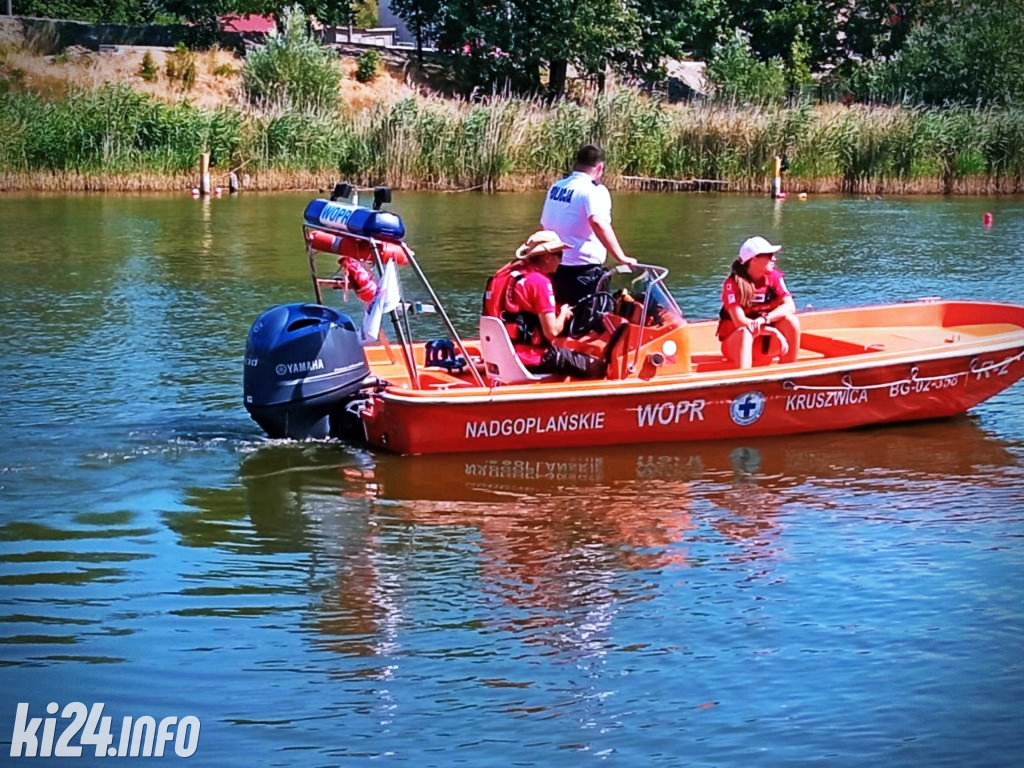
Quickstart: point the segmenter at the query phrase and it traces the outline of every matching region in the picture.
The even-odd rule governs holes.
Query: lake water
[[[266,307],[311,296],[299,223],[309,192],[198,200],[180,196],[1,196],[0,201],[0,354],[4,399],[0,415],[0,759],[6,765],[20,702],[41,719],[49,703],[104,703],[115,749],[126,717],[197,717],[202,726],[191,764],[210,766],[887,766],[1020,766],[1024,761],[1024,385],[1019,383],[959,420],[748,442],[398,459],[343,444],[266,442],[241,405],[242,354],[249,323]],[[673,291],[692,320],[714,315],[722,278],[740,240],[755,232],[785,244],[780,263],[801,306],[829,307],[940,296],[1024,302],[1024,199],[811,198],[805,201],[702,194],[634,194],[613,192],[617,229],[629,253],[670,267]],[[536,224],[542,196],[398,193],[394,198],[421,262],[462,330],[473,328],[483,282]],[[83,758],[59,763],[97,763],[88,745]],[[70,721],[55,722],[54,745]]]

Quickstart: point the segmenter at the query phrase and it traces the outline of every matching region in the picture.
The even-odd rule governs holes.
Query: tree
[[[734,30],[733,34],[714,47],[706,72],[707,79],[715,86],[716,98],[721,101],[745,103],[779,103],[785,98],[786,80],[783,64],[780,58],[776,57],[767,62],[762,62],[753,54],[750,44],[750,35],[742,30]]]
[[[718,39],[719,23],[725,16],[727,7],[726,0],[691,0],[681,9],[671,2],[663,2],[662,6],[654,16],[666,25],[665,30],[667,36],[678,43],[679,48],[697,60],[705,60],[710,57],[711,49]]]
[[[483,5],[475,0],[394,0],[393,10],[413,28],[420,44],[429,37],[446,55],[464,90],[506,88],[521,92],[537,92],[541,87],[541,72],[546,66],[549,71],[549,91],[558,96],[563,90],[569,63],[586,76],[600,76],[609,68],[628,76],[649,80],[658,73],[663,55],[679,53],[681,38],[707,26],[703,16],[714,16],[708,9],[716,9],[723,0],[697,0],[682,9],[672,0],[494,0]]]
[[[820,2],[805,0],[764,0],[756,4],[741,0],[726,0],[717,22],[719,31],[743,30],[748,36],[752,54],[763,63],[775,58],[786,61],[792,61],[794,44],[802,49],[801,55],[812,71],[841,58],[842,45],[841,24],[851,4],[846,0],[824,0]]]
[[[1024,104],[1024,59],[1021,55],[1021,41],[1024,37],[1024,0],[975,0],[967,10],[959,0],[933,0],[920,8],[917,21],[912,27],[901,50],[879,68],[875,88],[890,98],[898,97],[925,104],[957,103],[987,105]]]
[[[433,40],[435,35],[435,24],[440,12],[441,0],[391,0],[392,11],[406,22],[416,39],[417,55],[421,62],[423,58],[423,48]]]
[[[345,26],[355,23],[360,10],[354,0],[308,0],[299,4],[307,15],[312,16],[324,24],[332,26]]]
[[[93,22],[122,23],[149,23],[155,16],[157,11],[149,0],[81,0],[77,2],[73,0],[13,0],[12,9],[15,14],[60,19],[69,19]]]
[[[812,75],[809,62],[810,56],[810,47],[803,38],[802,31],[798,29],[797,33],[792,41],[784,63],[784,70],[787,89],[791,95],[799,95],[802,88],[812,82]]]
[[[168,12],[178,16],[187,22],[196,23],[207,23],[211,21],[216,22],[220,16],[235,10],[231,0],[164,0],[164,5]]]
[[[901,50],[908,34],[918,17],[919,9],[923,4],[918,0],[904,0],[898,3],[887,0],[856,0],[841,19],[841,28],[844,36],[846,59],[858,62],[889,58]]]

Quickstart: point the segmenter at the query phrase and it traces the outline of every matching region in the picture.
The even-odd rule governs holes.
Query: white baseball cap
[[[747,239],[740,247],[738,259],[741,263],[745,264],[758,255],[770,254],[774,254],[782,249],[782,245],[773,245],[763,237],[755,236]]]

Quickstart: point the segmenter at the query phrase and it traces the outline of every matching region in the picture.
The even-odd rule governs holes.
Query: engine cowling
[[[359,421],[346,412],[346,407],[360,392],[371,373],[364,354],[358,330],[347,315],[322,305],[295,303],[275,306],[265,311],[252,325],[247,340],[244,375],[244,404],[253,419],[272,438],[300,439],[348,436]]]

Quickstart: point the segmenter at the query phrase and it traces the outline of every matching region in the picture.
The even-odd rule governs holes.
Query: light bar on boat
[[[353,205],[321,199],[313,199],[307,206],[304,213],[304,218],[307,225],[321,228],[336,232],[345,232],[368,237],[393,241],[402,241],[405,233],[404,224],[398,215],[389,211],[381,211]]]

